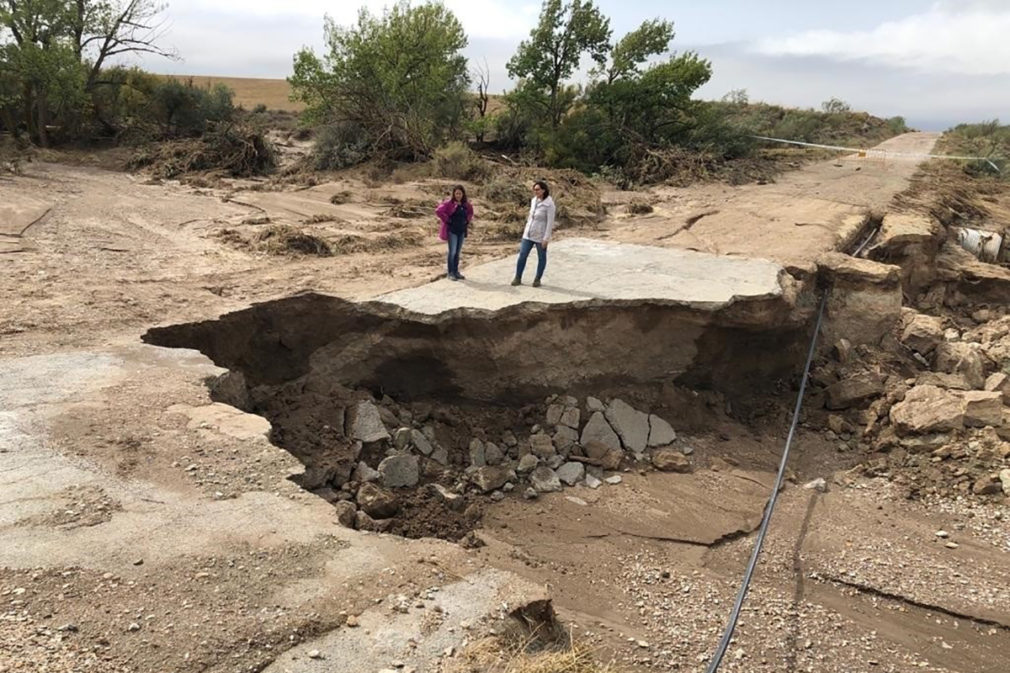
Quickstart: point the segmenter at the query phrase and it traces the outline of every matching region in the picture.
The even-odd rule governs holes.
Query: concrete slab
[[[572,238],[549,245],[549,263],[542,288],[531,288],[536,252],[531,253],[522,287],[513,287],[509,284],[515,273],[515,258],[511,257],[464,269],[466,281],[439,280],[432,283],[375,297],[377,301],[393,304],[417,313],[433,315],[452,309],[464,308],[494,310],[530,302],[557,304],[584,302],[593,300],[630,301],[639,300],[688,306],[714,311],[736,301],[780,296],[783,291],[780,281],[781,266],[769,260],[719,256],[687,250],[617,243],[599,240]]]

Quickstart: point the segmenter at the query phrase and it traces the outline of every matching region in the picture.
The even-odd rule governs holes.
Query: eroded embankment
[[[781,295],[711,310],[667,303],[598,301],[566,305],[520,305],[497,311],[456,310],[435,316],[417,315],[383,303],[354,303],[314,293],[257,305],[212,321],[152,329],[144,338],[151,344],[198,349],[231,372],[210,385],[215,399],[267,417],[273,425],[272,441],[297,457],[307,468],[295,481],[344,509],[346,524],[416,536],[435,535],[458,540],[478,523],[485,495],[497,500],[515,489],[529,497],[577,483],[595,485],[629,464],[682,471],[690,469],[689,447],[678,445],[675,429],[689,428],[711,408],[744,410],[796,374],[809,333],[804,313]]]
[[[350,387],[360,387],[405,400],[455,399],[502,404],[523,404],[560,390],[580,395],[620,386],[675,382],[719,391],[733,397],[755,393],[775,379],[794,374],[809,330],[805,314],[780,295],[711,312],[686,306],[648,302],[589,302],[565,305],[524,304],[496,311],[457,310],[434,316],[417,315],[383,303],[354,303],[317,294],[305,294],[262,304],[209,321],[154,328],[143,339],[155,345],[198,349],[220,366],[242,373],[249,386],[281,384],[313,373]]]

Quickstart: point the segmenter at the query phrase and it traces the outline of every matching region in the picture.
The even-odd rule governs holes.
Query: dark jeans
[[[455,234],[449,231],[448,238],[447,270],[449,276],[459,275],[459,266],[460,254],[465,236],[461,234]]]
[[[516,277],[521,280],[526,264],[527,259],[534,246],[536,247],[538,256],[536,275],[535,279],[539,280],[543,276],[547,261],[547,249],[540,243],[525,238],[521,240],[516,270]]]

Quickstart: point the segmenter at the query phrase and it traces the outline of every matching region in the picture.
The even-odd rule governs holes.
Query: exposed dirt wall
[[[564,390],[576,395],[614,386],[677,381],[735,396],[749,395],[798,370],[809,326],[794,319],[792,307],[780,298],[743,309],[731,306],[729,312],[713,313],[689,307],[635,302],[555,306],[523,305],[497,312],[455,311],[433,317],[410,314],[382,303],[358,304],[316,294],[306,294],[263,304],[209,321],[152,329],[144,336],[147,342],[163,346],[197,348],[219,365],[243,373],[250,386],[278,384],[310,373],[349,387],[365,387],[400,399],[455,398],[498,403],[523,403],[540,399],[546,392]]]

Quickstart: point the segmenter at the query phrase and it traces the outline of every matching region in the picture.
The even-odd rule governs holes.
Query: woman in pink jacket
[[[473,218],[473,208],[466,195],[465,188],[461,185],[456,185],[453,189],[451,197],[442,202],[435,211],[437,216],[442,223],[448,244],[447,267],[447,278],[451,280],[465,280],[464,276],[459,273],[459,263],[461,248]]]

